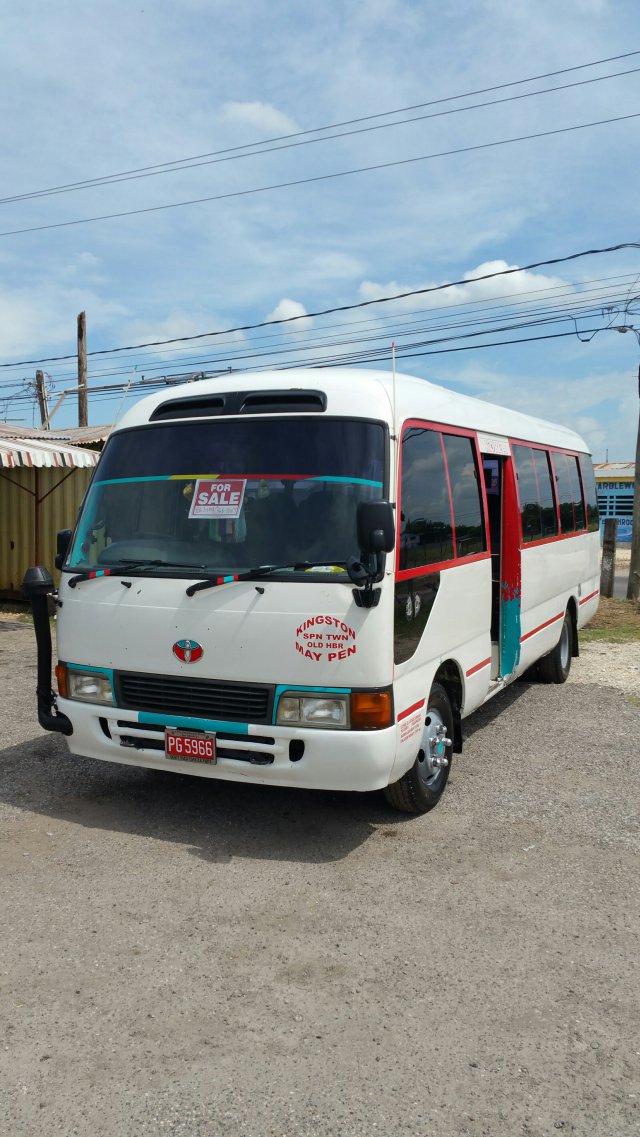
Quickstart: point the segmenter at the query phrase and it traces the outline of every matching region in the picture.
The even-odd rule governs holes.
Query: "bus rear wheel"
[[[566,681],[570,672],[573,649],[573,625],[570,613],[567,609],[565,614],[560,638],[555,648],[547,655],[538,661],[538,674],[542,682],[560,684]]]
[[[385,788],[384,793],[389,804],[399,810],[413,814],[423,814],[435,807],[442,796],[450,773],[453,748],[454,720],[450,699],[444,687],[438,683],[434,683],[429,696],[418,753],[413,765],[399,781]]]

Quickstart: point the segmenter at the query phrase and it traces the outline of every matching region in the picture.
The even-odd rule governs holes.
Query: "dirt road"
[[[445,798],[432,814],[415,820],[391,813],[378,796],[297,793],[148,773],[69,757],[62,741],[41,732],[34,721],[35,654],[31,631],[5,625],[0,628],[3,737],[0,759],[0,863],[2,899],[0,1130],[13,1137],[60,1133],[85,1137],[236,1137],[370,1137],[374,1134],[426,1137],[555,1137],[559,1130],[577,1137],[634,1137],[640,1130],[640,1015],[637,974],[639,920],[640,654],[637,643],[603,655],[601,645],[586,648],[564,688],[519,683],[466,723],[465,753],[457,758]]]

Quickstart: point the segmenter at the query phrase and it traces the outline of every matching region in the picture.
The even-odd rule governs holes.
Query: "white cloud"
[[[429,309],[480,302],[503,297],[506,303],[523,294],[531,294],[532,303],[555,290],[564,299],[570,298],[573,291],[562,278],[550,276],[534,271],[525,271],[503,260],[494,260],[483,263],[463,274],[464,284],[443,288],[433,282],[421,282],[407,285],[394,280],[383,284],[368,280],[362,282],[359,288],[360,299],[370,301],[436,287],[438,291],[432,291],[422,295],[411,295],[389,303],[386,309],[399,311],[423,308]],[[507,273],[507,275],[492,276],[496,273]],[[487,275],[490,279],[477,279]]]
[[[299,128],[291,118],[270,104],[258,101],[248,102],[231,101],[224,104],[223,111],[226,117],[232,121],[249,125],[266,132],[281,134],[288,134],[297,132]]]
[[[312,318],[304,318],[307,314],[304,305],[297,301],[286,298],[282,298],[273,310],[266,318],[269,321],[294,319],[296,321],[285,329],[294,334],[297,332],[308,330],[313,324]]]
[[[77,340],[77,314],[82,310],[87,311],[87,339],[90,350],[93,336],[116,320],[120,321],[126,313],[124,306],[114,300],[110,300],[84,288],[67,288],[53,280],[30,288],[12,289],[0,287],[0,360],[7,361],[46,354],[54,349],[65,348],[67,352],[75,352]]]

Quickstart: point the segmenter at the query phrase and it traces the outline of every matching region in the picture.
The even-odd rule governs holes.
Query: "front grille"
[[[126,672],[114,672],[114,679],[116,702],[119,707],[139,711],[251,723],[270,723],[273,704],[274,688],[269,685],[248,684],[191,678]]]

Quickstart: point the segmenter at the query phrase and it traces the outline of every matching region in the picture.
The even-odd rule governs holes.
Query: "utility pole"
[[[41,425],[43,429],[50,429],[49,415],[45,381],[45,377],[42,370],[36,370],[36,391],[39,405],[41,421]]]
[[[79,427],[88,426],[88,404],[87,381],[86,338],[86,312],[82,311],[77,318],[77,340],[78,362],[78,423]]]
[[[627,590],[627,599],[640,601],[640,404],[639,406],[639,414],[635,461],[635,469],[634,492],[632,522],[632,537],[630,567]],[[640,401],[640,365],[638,371],[638,395]]]

